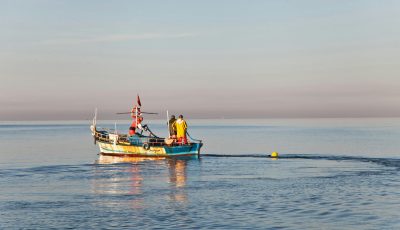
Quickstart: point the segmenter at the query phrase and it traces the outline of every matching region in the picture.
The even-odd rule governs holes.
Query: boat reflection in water
[[[122,157],[118,156],[109,156],[100,154],[99,157],[99,158],[96,162],[96,163],[101,164],[108,164],[127,163],[135,163],[149,161],[162,161],[166,159],[166,157],[132,157],[126,156]]]
[[[195,160],[192,158],[162,158],[158,157],[154,158],[148,157],[144,158],[132,157],[124,157],[106,156],[100,155],[95,168],[95,176],[92,183],[94,193],[104,196],[102,204],[108,206],[114,206],[116,201],[113,199],[107,199],[107,195],[114,196],[122,195],[125,199],[120,201],[126,203],[127,195],[132,208],[137,209],[142,209],[152,205],[152,200],[156,199],[158,200],[164,196],[166,201],[183,204],[187,203],[187,193],[185,189],[187,178],[186,168],[188,160]],[[160,193],[154,191],[164,191]],[[119,164],[121,163],[130,163],[128,164]]]
[[[178,159],[168,159],[167,162],[168,162],[169,170],[169,182],[171,185],[171,192],[170,196],[169,196],[171,200],[181,202],[186,202],[187,200],[187,195],[184,188],[186,185],[186,180],[187,176],[186,171],[186,166],[187,162],[186,160]]]

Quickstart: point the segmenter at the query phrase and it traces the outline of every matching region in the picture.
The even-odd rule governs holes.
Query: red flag
[[[141,103],[139,95],[137,95],[137,103],[140,107],[141,105]]]

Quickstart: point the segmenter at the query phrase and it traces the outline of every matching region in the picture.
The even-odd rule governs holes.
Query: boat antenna
[[[115,125],[114,131],[114,134],[117,134],[117,130],[116,121],[114,125]]]
[[[95,110],[94,119],[93,117],[91,128],[90,126],[92,134],[94,138],[94,144],[96,144],[96,131],[97,115],[97,107]]]
[[[94,117],[92,123],[94,127],[96,127],[97,119],[97,108],[95,108],[95,112]]]
[[[171,133],[170,135],[169,125],[170,127],[169,120],[169,114],[168,110],[166,111],[167,117],[167,125],[168,135],[170,138]]]

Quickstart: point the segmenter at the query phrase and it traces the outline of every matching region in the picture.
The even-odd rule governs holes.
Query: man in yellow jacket
[[[186,135],[187,133],[187,124],[185,120],[184,120],[182,115],[179,115],[179,117],[175,122],[175,127],[176,127],[178,143],[185,144],[187,144],[188,143]]]

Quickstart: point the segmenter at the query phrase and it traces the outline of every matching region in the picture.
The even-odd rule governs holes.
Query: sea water
[[[203,140],[202,157],[198,159],[139,160],[127,163],[118,163],[118,159],[102,159],[97,155],[99,150],[94,144],[89,128],[90,121],[48,122],[0,122],[0,229],[191,229],[195,228],[214,229],[400,229],[400,119],[289,119],[283,120],[265,119],[261,120],[188,120],[189,132],[192,137]],[[165,137],[167,131],[165,121],[147,121],[153,132]],[[124,133],[128,131],[129,122],[117,122],[117,132]],[[114,128],[114,121],[104,121],[99,126]],[[275,150],[281,156],[275,160],[266,156]]]

